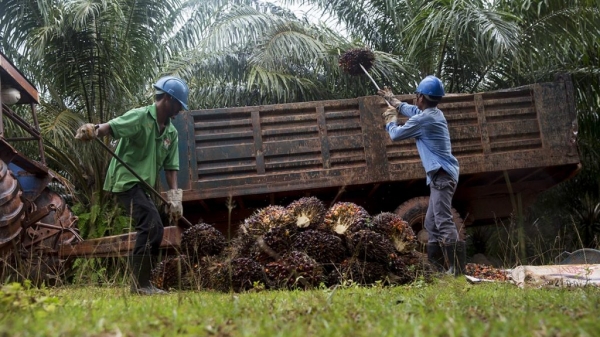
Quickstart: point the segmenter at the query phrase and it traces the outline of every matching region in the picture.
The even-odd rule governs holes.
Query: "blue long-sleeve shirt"
[[[457,159],[451,154],[451,144],[447,122],[441,110],[434,108],[428,108],[422,111],[415,106],[403,102],[397,108],[399,112],[409,118],[407,122],[403,125],[397,125],[391,122],[386,125],[386,129],[393,141],[411,138],[415,138],[418,151],[427,176],[427,185],[429,185],[433,177],[438,170],[442,168],[458,183],[459,169],[459,165]]]

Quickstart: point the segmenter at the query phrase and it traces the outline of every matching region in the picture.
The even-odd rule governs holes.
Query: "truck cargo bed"
[[[429,193],[425,185],[425,174],[413,139],[393,143],[384,129],[381,113],[386,107],[384,100],[376,95],[351,99],[189,111],[175,122],[179,130],[181,167],[179,183],[184,190],[184,204],[186,216],[218,224],[228,221],[225,203],[228,198],[236,202],[233,220],[239,220],[253,211],[270,203],[283,204],[305,195],[316,195],[330,202],[344,199],[363,204],[370,212],[393,211],[402,201]],[[460,163],[460,180],[454,202],[456,207],[463,216],[469,215],[470,222],[487,220],[510,213],[509,189],[505,177],[509,178],[513,194],[521,193],[524,203],[531,202],[536,195],[570,176],[576,171],[579,159],[572,137],[571,123],[575,118],[572,84],[568,79],[494,92],[448,95],[439,106],[448,120],[453,150]],[[400,95],[399,100],[412,103],[415,95]]]

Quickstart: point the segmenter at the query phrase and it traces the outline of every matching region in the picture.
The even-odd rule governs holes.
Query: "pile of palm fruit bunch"
[[[223,251],[226,245],[226,239],[224,235],[212,226],[204,223],[200,223],[189,228],[182,233],[181,246],[181,250],[180,255],[170,256],[164,259],[153,268],[151,275],[151,281],[157,287],[164,290],[177,289],[200,289],[209,286],[210,282],[210,275],[207,270]]]
[[[165,259],[153,272],[155,286],[164,289],[208,289],[239,292],[255,289],[308,289],[324,285],[331,286],[351,283],[365,285],[379,284],[390,285],[410,283],[420,276],[428,277],[434,272],[424,255],[415,251],[417,243],[414,233],[407,223],[394,213],[382,213],[374,217],[370,216],[363,207],[349,202],[338,202],[328,209],[316,197],[305,197],[290,203],[287,207],[272,205],[258,210],[242,223],[235,238],[227,244],[219,231],[206,224],[196,225],[182,233],[181,255]]]

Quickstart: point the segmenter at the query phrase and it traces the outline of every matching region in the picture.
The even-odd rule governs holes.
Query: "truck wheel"
[[[408,222],[415,233],[419,242],[423,247],[428,243],[428,234],[424,226],[424,222],[429,202],[429,196],[423,197],[415,197],[401,204],[394,212]],[[465,239],[465,234],[464,221],[460,216],[456,209],[452,208],[453,221],[457,227],[460,241]]]

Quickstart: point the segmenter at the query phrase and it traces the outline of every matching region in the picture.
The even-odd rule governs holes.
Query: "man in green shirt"
[[[102,124],[85,124],[78,129],[75,138],[86,141],[109,135],[120,140],[115,153],[151,186],[155,185],[159,170],[164,169],[169,190],[167,196],[170,220],[176,222],[182,215],[182,190],[177,188],[177,173],[179,169],[178,134],[171,122],[183,108],[187,111],[188,88],[185,82],[178,77],[167,76],[160,79],[154,84],[155,92],[155,104],[131,110],[121,116]],[[130,267],[133,274],[132,293],[151,295],[164,292],[150,284],[151,257],[158,254],[159,247],[163,236],[164,228],[158,209],[135,176],[119,162],[113,158],[110,163],[103,189],[115,193],[121,205],[134,220],[137,233],[135,246],[129,260]]]

